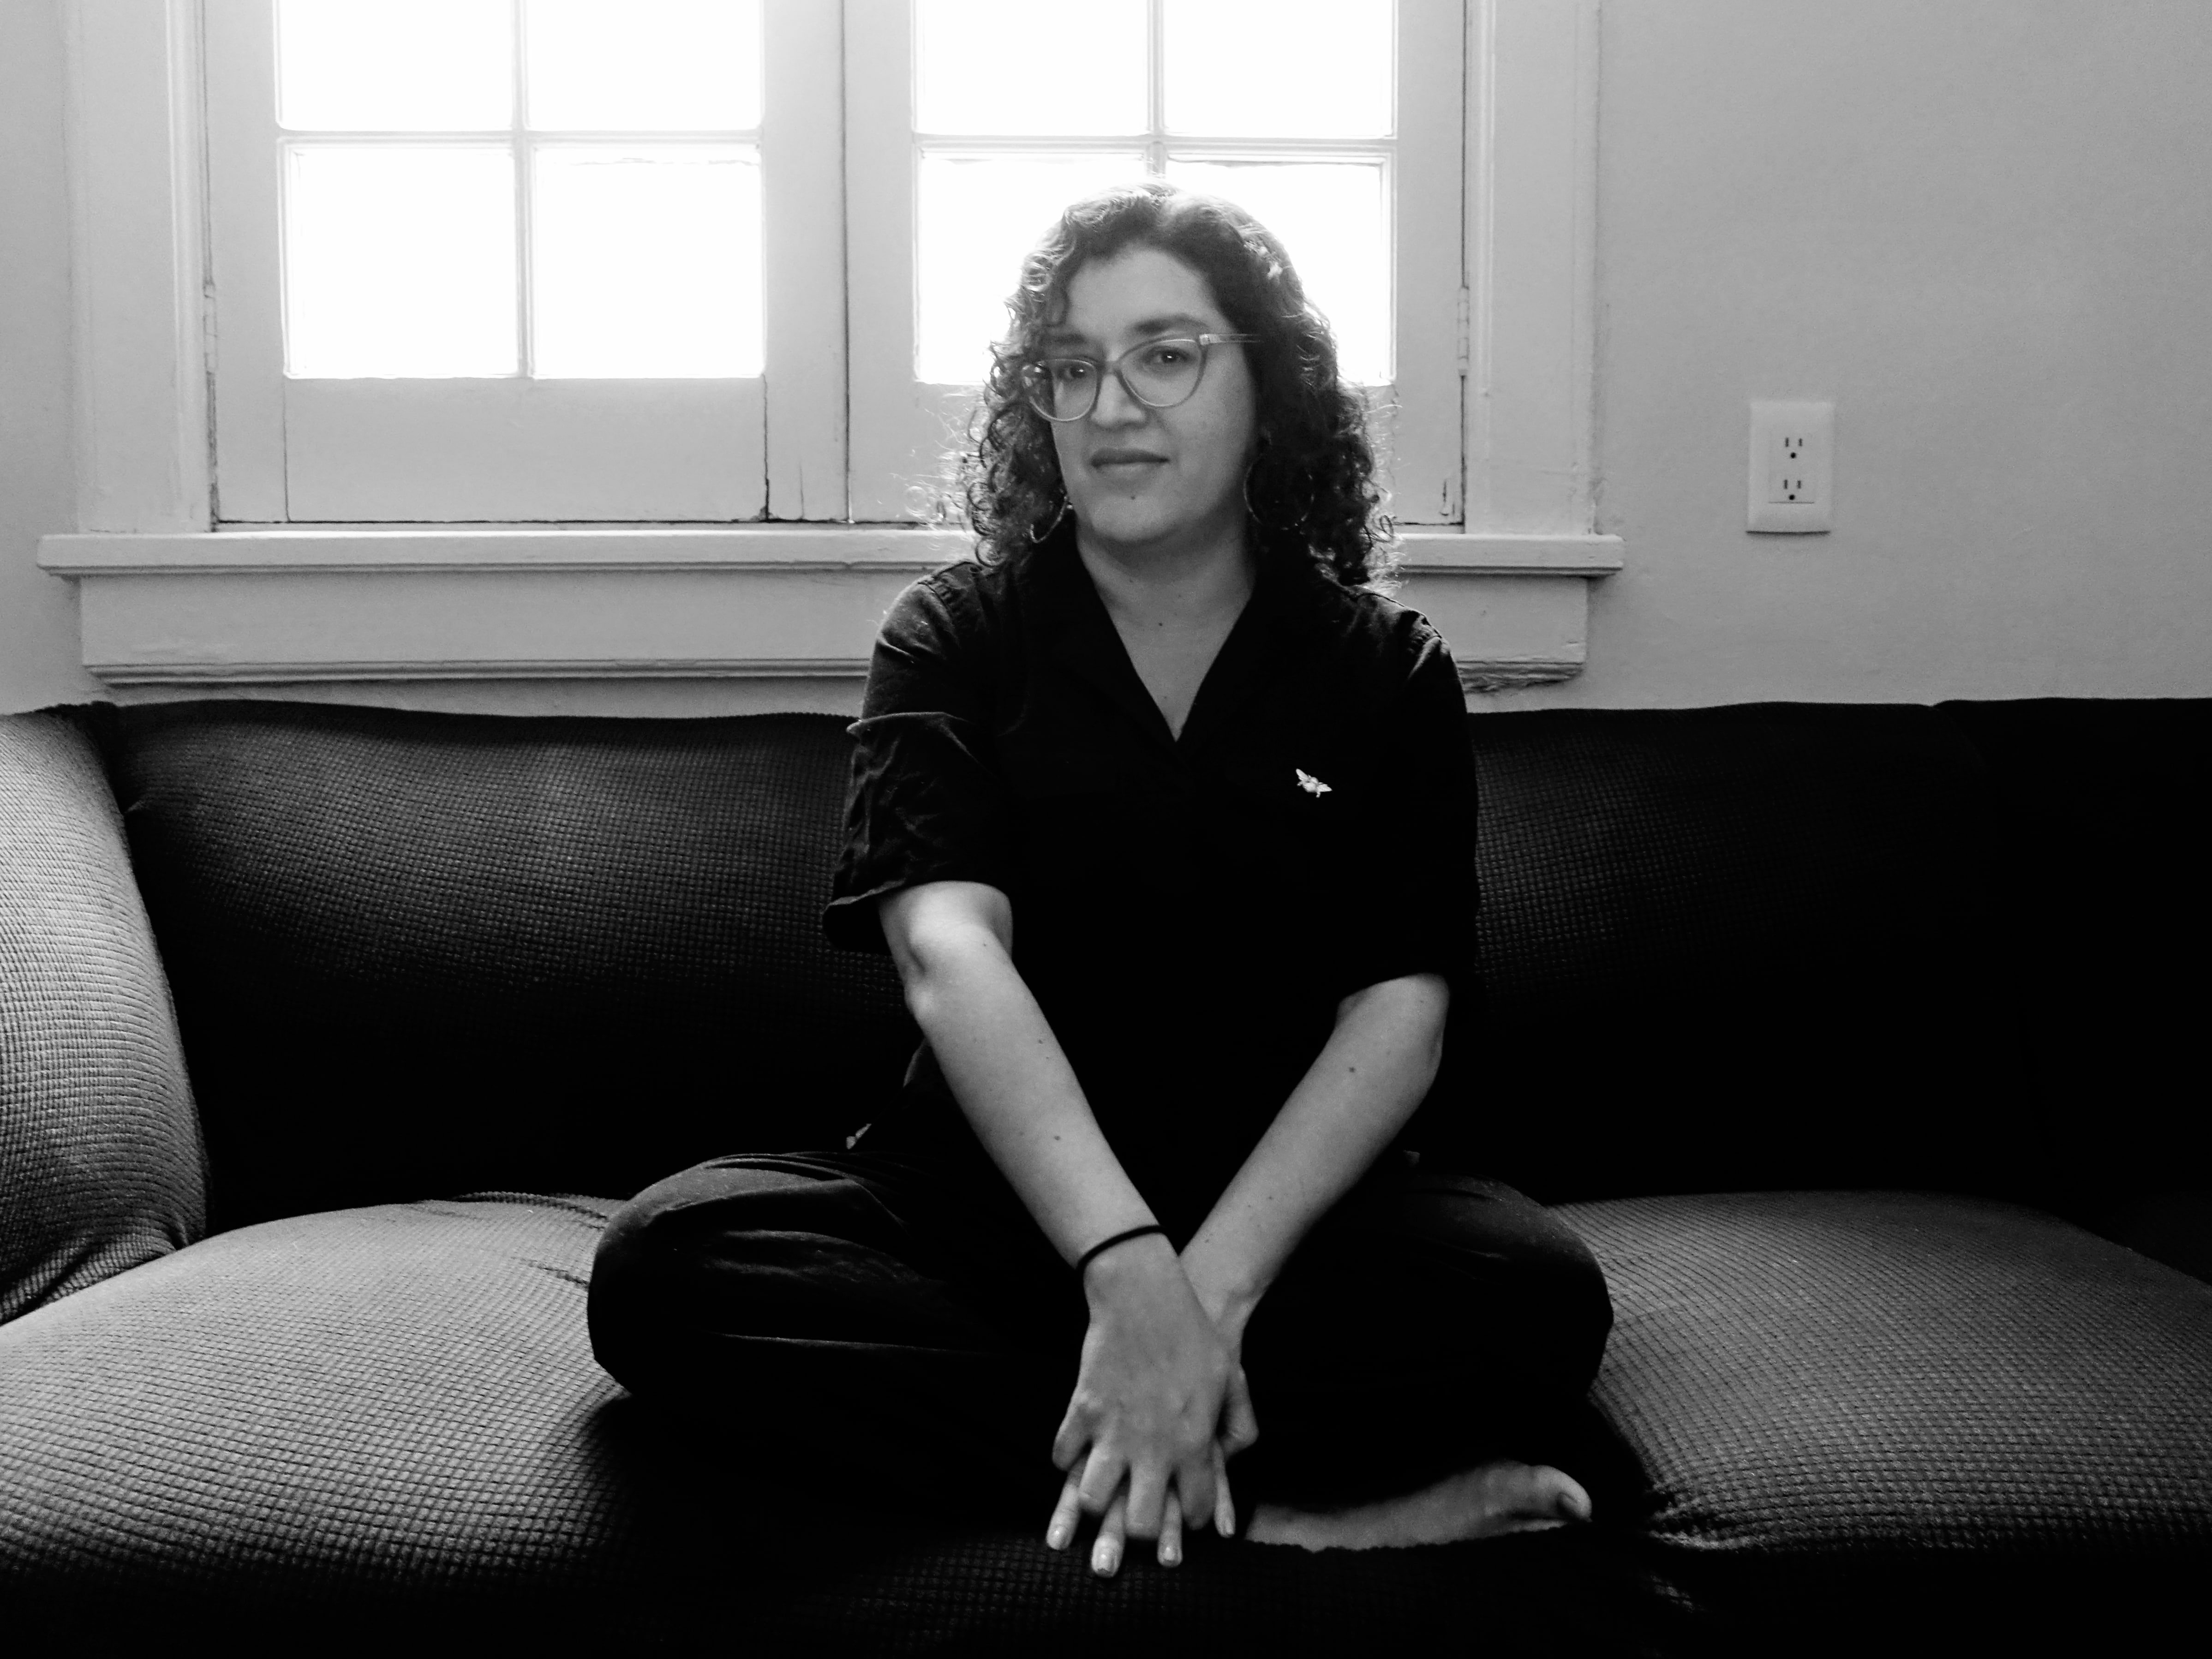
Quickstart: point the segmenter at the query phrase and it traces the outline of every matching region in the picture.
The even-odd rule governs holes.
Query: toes
[[[1572,1477],[1554,1468],[1507,1460],[1483,1465],[1468,1476],[1492,1524],[1511,1530],[1525,1530],[1587,1522],[1592,1514],[1592,1502],[1586,1490]]]
[[[1592,1502],[1586,1490],[1571,1476],[1550,1466],[1528,1467],[1522,1499],[1513,1506],[1528,1518],[1556,1523],[1588,1522],[1592,1515]]]

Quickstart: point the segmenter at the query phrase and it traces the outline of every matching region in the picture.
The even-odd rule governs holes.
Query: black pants
[[[754,1462],[868,1473],[877,1492],[924,1475],[972,1498],[1050,1503],[1050,1444],[1073,1389],[1087,1313],[1079,1285],[995,1170],[981,1160],[951,1173],[878,1152],[719,1158],[657,1182],[615,1215],[599,1244],[588,1297],[590,1332],[600,1364],[637,1395],[694,1415],[703,1431]],[[1585,1245],[1547,1212],[1506,1186],[1395,1160],[1372,1172],[1310,1233],[1254,1313],[1242,1350],[1261,1437],[1231,1468],[1238,1498],[1336,1504],[1413,1489],[1491,1456],[1544,1461],[1595,1375],[1612,1319],[1601,1273]]]

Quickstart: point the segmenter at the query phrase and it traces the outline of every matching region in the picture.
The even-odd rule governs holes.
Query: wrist
[[[1163,1232],[1152,1231],[1119,1241],[1088,1258],[1081,1269],[1081,1284],[1092,1304],[1112,1299],[1134,1285],[1156,1280],[1163,1267],[1175,1266],[1177,1261],[1172,1244]]]
[[[1127,1243],[1133,1242],[1146,1236],[1164,1234],[1164,1228],[1156,1222],[1145,1222],[1109,1233],[1082,1252],[1073,1263],[1073,1270],[1078,1279],[1081,1280],[1092,1261]]]
[[[1224,1337],[1233,1341],[1238,1339],[1265,1291],[1266,1285],[1236,1270],[1234,1265],[1204,1248],[1202,1242],[1196,1242],[1182,1254],[1182,1266],[1202,1306]]]

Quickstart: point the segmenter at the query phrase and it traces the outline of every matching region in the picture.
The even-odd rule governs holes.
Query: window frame
[[[208,302],[214,314],[216,517],[225,523],[739,521],[768,517],[842,516],[843,490],[823,487],[830,465],[842,476],[842,394],[823,396],[822,364],[842,365],[844,252],[837,201],[839,19],[810,0],[763,0],[764,100],[759,138],[763,184],[764,313],[775,319],[763,375],[741,379],[292,379],[284,374],[282,324],[282,145],[274,103],[276,0],[204,0]],[[510,136],[519,173],[528,167],[529,136]]]
[[[911,515],[908,489],[934,475],[942,453],[957,440],[975,403],[975,388],[923,382],[912,370],[915,357],[918,166],[922,149],[959,148],[957,140],[915,134],[913,9],[907,0],[846,0],[847,205],[852,349],[852,502],[855,520],[888,521]],[[1460,523],[1463,486],[1463,144],[1467,8],[1457,0],[1399,0],[1395,71],[1398,118],[1386,165],[1395,352],[1394,385],[1374,389],[1377,421],[1388,432],[1394,512],[1407,525]],[[1190,149],[1261,156],[1267,148],[1194,139]],[[1042,149],[1120,148],[1122,141],[1043,139]],[[1287,159],[1328,149],[1303,143],[1279,147]],[[1458,343],[1442,350],[1407,349],[1417,341]],[[990,140],[989,148],[1021,149],[1021,140]],[[1368,147],[1346,142],[1346,154]]]
[[[856,700],[873,594],[890,572],[959,556],[960,537],[873,526],[256,526],[216,513],[210,387],[222,368],[210,303],[201,0],[62,0],[70,71],[68,149],[73,239],[78,531],[41,541],[41,568],[79,584],[87,666],[112,684],[161,686],[425,679],[841,677],[851,682],[830,707]],[[1427,611],[1450,640],[1471,690],[1570,678],[1587,659],[1589,583],[1623,566],[1621,539],[1594,531],[1594,328],[1599,0],[1467,0],[1466,233],[1469,306],[1463,524],[1408,533],[1403,599]],[[805,345],[816,396],[784,451],[770,447],[769,488],[842,501],[844,398],[842,299]],[[701,660],[684,651],[702,606],[830,621],[786,652],[766,627],[767,656]],[[843,159],[835,147],[791,161],[834,193]],[[486,594],[474,629],[453,625],[455,593]],[[799,5],[832,31],[845,28],[848,8]],[[254,656],[255,640],[281,642],[280,654]],[[347,642],[318,643],[340,623]]]

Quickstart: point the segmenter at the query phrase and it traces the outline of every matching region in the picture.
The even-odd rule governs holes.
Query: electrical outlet
[[[1833,403],[1822,401],[1755,401],[1751,402],[1748,493],[1748,530],[1765,533],[1816,533],[1833,530]]]

